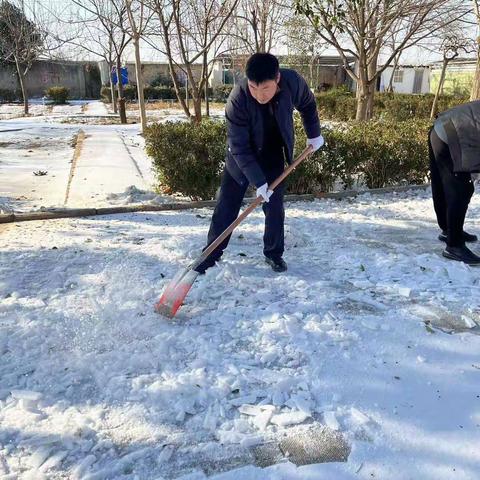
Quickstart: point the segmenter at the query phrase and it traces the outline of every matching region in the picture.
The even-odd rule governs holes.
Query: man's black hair
[[[269,53],[254,53],[248,60],[246,66],[246,75],[249,80],[258,84],[268,80],[275,80],[279,71],[279,63],[277,58],[273,55]]]

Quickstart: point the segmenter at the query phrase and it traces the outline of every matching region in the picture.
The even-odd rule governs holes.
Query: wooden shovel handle
[[[201,256],[194,261],[190,267],[190,269],[194,269],[204,261],[241,222],[259,205],[263,202],[263,198],[260,196],[255,199],[224,231],[223,233],[202,252]],[[295,160],[295,161],[284,170],[282,174],[269,185],[268,189],[273,191],[309,154],[313,152],[313,147],[309,144],[303,151]]]

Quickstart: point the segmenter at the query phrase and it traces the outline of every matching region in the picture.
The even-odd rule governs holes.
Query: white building
[[[430,93],[430,67],[426,66],[410,66],[400,65],[394,70],[393,65],[392,67],[388,67],[382,72],[377,89],[381,92],[385,91],[388,89],[392,75],[393,75],[393,90],[395,93],[416,94],[423,94]]]

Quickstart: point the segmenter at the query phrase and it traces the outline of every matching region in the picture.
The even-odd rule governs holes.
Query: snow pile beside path
[[[133,185],[127,187],[124,192],[108,194],[105,198],[110,204],[115,205],[144,204],[157,205],[174,202],[185,201],[189,200],[184,197],[178,197],[162,195],[153,192],[140,189]]]

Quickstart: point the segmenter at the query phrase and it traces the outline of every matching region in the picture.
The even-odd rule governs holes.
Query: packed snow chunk
[[[286,314],[283,316],[284,328],[285,330],[288,335],[293,336],[299,333],[302,329],[302,327],[299,321],[299,319],[297,315]]]
[[[42,466],[49,456],[51,451],[52,451],[52,447],[40,447],[33,453],[29,459],[29,464],[33,469],[37,469]]]
[[[226,430],[218,429],[215,433],[216,438],[218,439],[221,444],[238,444],[244,439],[245,435],[239,432],[232,430]]]
[[[26,400],[34,402],[38,402],[42,397],[42,393],[33,391],[25,390],[12,390],[11,393],[12,397],[18,400]]]
[[[240,442],[240,446],[244,448],[250,448],[261,444],[265,441],[262,435],[245,435],[243,439]]]
[[[334,411],[326,411],[324,412],[323,413],[323,418],[326,426],[333,430],[337,431],[341,428],[337,419]]]
[[[251,416],[255,416],[259,415],[265,411],[274,411],[275,407],[272,405],[258,405],[242,404],[238,409],[239,412],[245,415]]]
[[[246,405],[239,406],[239,412],[245,415],[253,417],[252,423],[259,431],[264,431],[270,422],[276,407],[272,405]]]
[[[374,285],[371,281],[367,280],[354,280],[351,282],[354,287],[361,289],[368,289],[373,287]]]
[[[144,458],[151,454],[151,448],[147,447],[130,453],[125,455],[118,460],[114,461],[108,466],[102,469],[95,472],[89,474],[82,478],[82,480],[103,480],[107,478],[114,478],[119,476],[128,467],[132,464],[139,460]]]
[[[454,284],[458,284],[469,285],[473,284],[477,277],[473,275],[471,267],[461,262],[452,262],[445,265],[446,270],[449,278]]]
[[[399,286],[397,287],[397,291],[399,295],[404,297],[409,298],[411,294],[411,288]]]
[[[251,394],[245,396],[239,397],[232,399],[229,401],[230,405],[237,407],[239,407],[244,404],[250,404],[255,403],[257,399],[257,395],[255,394]]]
[[[252,420],[252,424],[260,431],[264,431],[267,427],[270,422],[274,412],[274,410],[265,410],[259,414]]]
[[[66,456],[68,455],[68,451],[60,451],[49,457],[41,466],[40,470],[44,472],[58,467]]]
[[[213,406],[209,408],[206,415],[204,419],[203,426],[206,430],[213,431],[211,432],[215,431],[217,425],[219,413],[217,405],[213,405]]]
[[[74,468],[72,472],[72,479],[75,480],[80,480],[84,478],[84,476],[89,469],[97,460],[96,456],[94,455],[89,455],[86,457],[75,467]]]
[[[170,459],[174,452],[175,448],[173,445],[165,445],[160,453],[157,458],[157,463],[161,464],[163,463],[167,463]]]
[[[292,411],[290,412],[274,415],[271,420],[271,423],[283,427],[300,424],[304,422],[307,418],[311,417],[307,413],[299,411]]]
[[[313,408],[312,400],[310,396],[309,392],[298,392],[300,393],[293,394],[290,398],[286,403],[290,407],[299,411],[303,412],[309,416],[311,416]]]
[[[350,410],[351,419],[354,424],[359,426],[368,424],[370,422],[370,418],[355,407],[352,407]]]
[[[476,322],[472,319],[469,317],[465,315],[460,316],[465,323],[465,326],[470,329],[475,327],[478,326]]]

